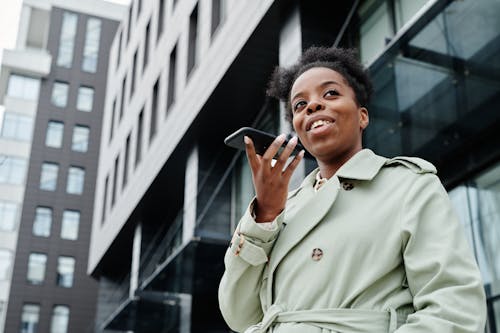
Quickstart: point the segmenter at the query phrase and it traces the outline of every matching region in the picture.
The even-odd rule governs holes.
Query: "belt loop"
[[[391,306],[388,310],[390,315],[389,326],[389,333],[393,333],[397,328],[397,314],[396,310],[392,307]]]

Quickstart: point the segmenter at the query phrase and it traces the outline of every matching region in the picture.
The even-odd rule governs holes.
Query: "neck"
[[[338,170],[343,165],[354,155],[362,149],[360,148],[356,150],[342,156],[338,157],[328,160],[320,159],[316,159],[319,167],[321,177],[324,178],[330,179]]]

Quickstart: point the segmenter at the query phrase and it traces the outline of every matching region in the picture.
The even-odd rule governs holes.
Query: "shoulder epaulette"
[[[436,174],[437,170],[435,166],[431,163],[423,159],[415,157],[398,156],[387,160],[385,164],[386,166],[395,165],[402,165],[408,168],[414,172],[420,174],[428,173],[432,173]]]

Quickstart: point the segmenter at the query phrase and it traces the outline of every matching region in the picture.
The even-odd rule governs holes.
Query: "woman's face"
[[[291,90],[291,106],[293,115],[292,124],[303,145],[316,159],[323,161],[331,161],[341,159],[348,159],[362,148],[361,140],[362,136],[362,131],[368,124],[368,114],[367,109],[358,105],[354,92],[342,75],[331,69],[323,67],[313,67],[299,76],[294,83]]]

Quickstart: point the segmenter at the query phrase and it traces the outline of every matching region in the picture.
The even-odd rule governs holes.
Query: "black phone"
[[[245,150],[244,136],[247,136],[251,138],[254,144],[255,148],[257,154],[263,155],[267,149],[276,138],[277,136],[266,132],[249,127],[242,127],[224,139],[224,143],[229,146],[241,150]],[[302,145],[298,143],[295,148],[291,155],[291,156],[296,155],[302,150],[304,149]],[[287,144],[289,139],[291,139],[291,135],[285,140],[285,141],[274,158],[276,158],[280,155],[284,148]]]

